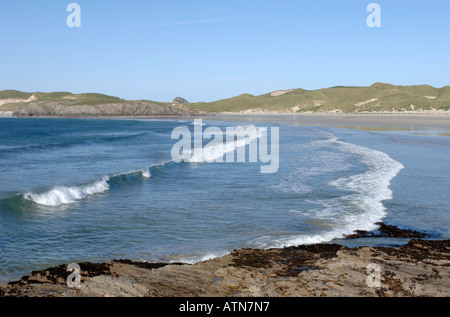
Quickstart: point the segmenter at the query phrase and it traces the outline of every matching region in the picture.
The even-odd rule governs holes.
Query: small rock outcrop
[[[189,102],[185,99],[181,97],[176,97],[173,101],[173,103],[178,104],[184,105],[185,104],[189,104]]]

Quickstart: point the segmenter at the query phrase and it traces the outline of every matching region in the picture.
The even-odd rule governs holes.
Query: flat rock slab
[[[449,240],[419,240],[413,239],[407,244],[398,248],[378,247],[362,247],[350,249],[336,244],[322,244],[265,250],[253,249],[237,250],[225,256],[192,265],[177,263],[173,264],[161,263],[144,263],[127,260],[114,260],[108,263],[80,263],[81,273],[81,285],[79,289],[69,289],[66,283],[68,273],[65,265],[40,271],[33,272],[19,280],[0,287],[0,296],[75,297],[149,297],[211,297],[244,296],[248,297],[337,296],[373,297],[380,296],[428,296],[437,297],[450,296],[450,267]],[[380,285],[374,286],[369,283],[370,274],[369,265],[376,265],[379,269]]]

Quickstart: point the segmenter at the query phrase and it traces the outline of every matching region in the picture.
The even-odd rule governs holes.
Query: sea
[[[450,135],[447,129],[433,127],[366,131],[359,129],[250,122],[204,120],[199,123],[192,118],[176,119],[81,119],[57,118],[0,118],[0,282],[6,283],[34,271],[62,264],[130,259],[136,261],[194,263],[221,256],[242,248],[270,248],[319,243],[338,243],[351,247],[366,245],[396,246],[407,243],[409,239],[381,238],[342,239],[344,235],[351,234],[356,230],[375,230],[379,221],[405,229],[426,232],[431,239],[450,239],[450,212]],[[214,161],[178,160],[173,158],[173,148],[180,140],[177,129],[203,134],[209,127],[227,133],[227,128],[254,128],[258,131],[267,131],[266,139],[259,134],[243,142],[222,138],[228,153],[215,152]],[[255,161],[249,158],[255,141],[259,147],[272,139],[277,142],[268,144],[267,153],[277,153],[277,170],[263,174],[261,166],[267,165],[259,156]],[[247,155],[246,159],[224,160],[225,155],[238,154],[239,150]],[[269,133],[276,128],[279,134],[277,140]],[[201,138],[203,147],[213,139]]]

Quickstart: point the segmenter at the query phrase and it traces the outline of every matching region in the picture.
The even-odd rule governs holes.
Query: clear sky
[[[279,0],[275,1],[257,0],[53,0],[0,0],[0,90],[11,89],[33,92],[69,91],[74,93],[93,92],[103,93],[127,99],[147,99],[159,101],[170,101],[179,95],[192,102],[217,100],[247,93],[257,95],[280,89],[298,88],[315,89],[341,85],[368,86],[375,82],[385,82],[400,85],[427,84],[437,87],[450,85],[450,0]],[[81,28],[69,28],[65,22],[69,14],[65,8],[73,1],[81,6]],[[369,14],[365,9],[373,1],[381,6],[381,28],[369,28],[365,22]]]

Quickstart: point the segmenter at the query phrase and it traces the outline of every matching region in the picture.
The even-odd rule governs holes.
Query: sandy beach
[[[239,121],[270,122],[284,124],[290,124],[310,126],[327,126],[349,128],[373,131],[393,130],[410,129],[411,127],[432,128],[450,128],[450,112],[432,112],[428,113],[410,112],[401,114],[397,113],[393,114],[387,114],[383,113],[377,114],[349,114],[327,113],[277,114],[272,113],[244,114],[237,113],[206,115],[201,117],[206,120]]]
[[[363,114],[319,113],[211,113],[203,113],[191,115],[164,115],[150,116],[146,115],[138,116],[99,116],[85,115],[43,116],[49,118],[93,118],[116,119],[193,119],[197,118],[205,120],[221,121],[266,122],[297,125],[312,126],[323,126],[338,127],[371,131],[386,131],[407,130],[415,127],[420,128],[443,128],[445,129],[450,127],[450,111],[435,111],[433,112],[378,113]],[[0,112],[0,117],[14,117],[12,112]]]

